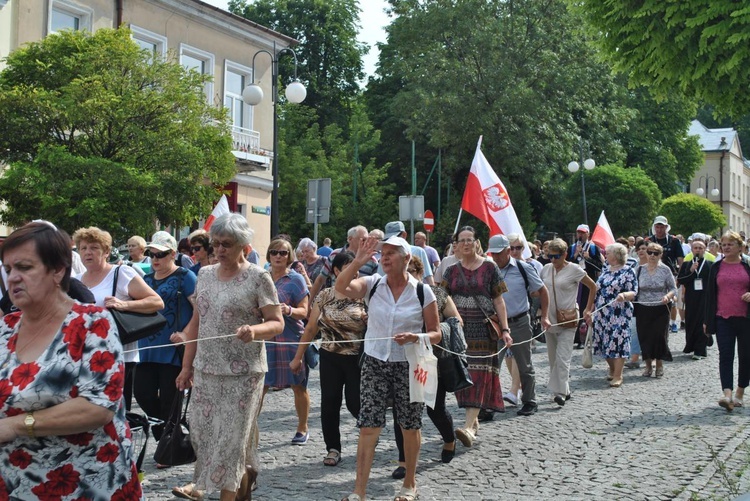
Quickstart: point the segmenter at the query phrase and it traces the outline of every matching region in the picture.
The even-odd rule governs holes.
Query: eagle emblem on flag
[[[504,209],[509,206],[510,203],[509,196],[500,184],[496,184],[483,190],[483,195],[488,208],[496,212]]]

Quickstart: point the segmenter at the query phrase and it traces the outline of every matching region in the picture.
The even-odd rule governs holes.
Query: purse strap
[[[553,265],[552,268],[552,281],[553,295],[553,299],[555,306],[556,313],[558,311],[559,311],[556,300],[556,294],[555,277],[556,273],[557,273]]]
[[[186,419],[188,409],[192,393],[192,388],[188,389],[186,402],[182,413],[181,421],[185,421]]]
[[[123,265],[119,265],[115,268],[114,279],[113,277],[112,297],[116,297],[116,291],[118,283],[120,267]]]

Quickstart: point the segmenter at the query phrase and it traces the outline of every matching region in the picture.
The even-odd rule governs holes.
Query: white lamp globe
[[[287,86],[285,91],[285,95],[289,102],[297,104],[303,102],[306,97],[306,88],[302,83],[297,80],[291,83]]]
[[[586,170],[590,170],[594,169],[596,165],[594,160],[590,158],[585,160],[583,165]]]
[[[255,84],[251,84],[243,89],[242,94],[242,98],[245,103],[252,106],[258,105],[263,99],[264,95],[263,91],[259,85]]]
[[[567,169],[572,173],[574,173],[578,171],[580,167],[578,163],[579,162],[573,161],[568,164]]]
[[[701,187],[700,187],[696,189],[696,194],[699,196],[703,196],[705,192],[705,190]]]
[[[716,188],[715,188],[711,190],[711,195],[715,197],[717,197],[719,194],[719,190]]]

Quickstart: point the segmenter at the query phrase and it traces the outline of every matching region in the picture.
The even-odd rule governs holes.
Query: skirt
[[[644,360],[655,360],[672,361],[673,359],[668,346],[668,332],[670,316],[670,309],[665,305],[659,305],[651,306],[636,304],[635,306],[637,332],[641,349],[641,355]]]

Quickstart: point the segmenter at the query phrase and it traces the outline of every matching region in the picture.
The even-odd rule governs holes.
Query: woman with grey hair
[[[637,275],[639,289],[638,302],[635,307],[637,330],[642,354],[645,364],[645,368],[642,376],[650,378],[654,370],[652,365],[654,361],[656,366],[655,377],[663,377],[663,361],[672,361],[672,356],[668,344],[668,334],[670,314],[677,292],[675,280],[670,268],[662,260],[663,247],[658,243],[650,242],[646,248],[647,258],[647,263],[638,268]]]
[[[245,260],[245,248],[250,245],[253,233],[244,217],[238,214],[227,214],[216,219],[210,229],[211,241],[218,263],[201,268],[196,288],[193,317],[185,329],[172,335],[171,342],[191,341],[185,347],[182,369],[176,381],[178,390],[194,387],[190,409],[191,439],[197,459],[191,484],[171,490],[175,496],[185,499],[201,499],[207,492],[219,490],[221,500],[247,499],[257,474],[258,463],[255,444],[257,422],[265,375],[268,369],[264,342],[283,332],[284,323],[274,284],[269,272]]]
[[[311,283],[314,283],[317,277],[323,269],[327,261],[327,258],[317,254],[318,245],[309,238],[302,238],[298,244],[296,251],[295,250],[297,257],[304,268],[307,275]]]
[[[633,301],[638,291],[638,282],[634,270],[626,265],[627,255],[627,248],[621,244],[615,243],[607,246],[605,250],[607,266],[602,272],[597,282],[597,290],[595,302],[595,317],[590,312],[586,316],[590,327],[593,319],[593,353],[606,359],[608,366],[608,373],[607,377],[610,387],[621,387],[624,363],[630,354],[630,320],[633,314]]]

